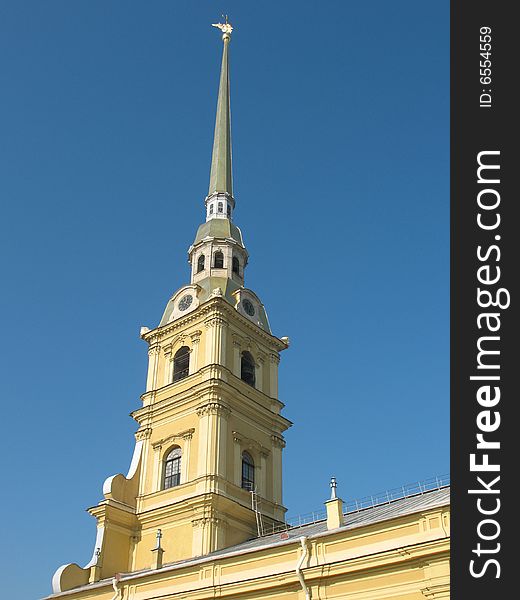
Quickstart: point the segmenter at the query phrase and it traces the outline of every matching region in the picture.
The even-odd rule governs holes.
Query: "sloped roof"
[[[353,529],[444,506],[449,505],[450,501],[450,486],[395,500],[346,514],[344,525],[335,531]],[[203,563],[228,556],[232,556],[269,548],[291,544],[303,536],[310,538],[327,534],[327,528],[325,519],[311,524],[291,528],[281,533],[258,537],[236,545],[206,555],[166,564],[158,571],[167,571],[195,564]],[[113,578],[109,578],[101,581],[47,597],[52,598],[108,584]],[[144,576],[157,570],[146,569],[121,574],[122,581],[135,577]]]
[[[369,508],[363,509],[358,512],[349,513],[345,514],[345,524],[339,529],[352,529],[377,523],[450,504],[450,488],[446,487],[437,490],[429,491],[413,496],[396,500]],[[327,527],[325,519],[315,523],[291,528],[286,531],[283,540],[279,533],[253,539],[231,547],[211,553],[203,558],[226,556],[226,554],[234,552],[260,549],[265,546],[280,545],[289,543],[298,539],[302,536],[311,537],[327,532]],[[187,562],[194,560],[190,558]]]

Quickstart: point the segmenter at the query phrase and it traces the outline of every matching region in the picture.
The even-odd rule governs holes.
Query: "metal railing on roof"
[[[450,486],[450,475],[448,474],[408,484],[379,493],[350,501],[345,502],[343,508],[343,514],[355,513],[406,498],[417,496],[428,492],[442,489]],[[310,512],[287,518],[285,524],[275,524],[264,527],[264,535],[269,535],[275,533],[279,533],[321,521],[326,519],[326,509],[319,510]]]

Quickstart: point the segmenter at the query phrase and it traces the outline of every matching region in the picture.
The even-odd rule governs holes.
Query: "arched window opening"
[[[219,213],[223,213],[223,202],[218,202],[218,211]]]
[[[164,478],[163,489],[166,489],[180,485],[181,464],[182,450],[178,447],[174,447],[165,458],[164,467]]]
[[[241,379],[249,385],[255,388],[255,364],[254,360],[252,356],[248,351],[243,351],[241,358]]]
[[[214,206],[212,203],[209,208],[209,212],[211,215],[214,211]]]
[[[205,254],[204,256],[203,254],[199,256],[197,264],[197,273],[198,273],[204,270],[205,266]]]
[[[189,376],[189,358],[190,350],[188,346],[183,346],[176,352],[174,356],[173,377],[173,382],[177,382]]]
[[[254,491],[254,470],[255,472],[254,462],[250,454],[244,451],[242,454],[242,478],[241,487],[249,491]]]
[[[232,260],[232,269],[233,273],[240,274],[240,264],[239,260],[235,255]]]
[[[218,251],[214,254],[214,268],[224,268],[224,256],[222,252]]]

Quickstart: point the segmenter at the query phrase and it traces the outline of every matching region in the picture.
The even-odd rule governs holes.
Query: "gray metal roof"
[[[435,508],[450,504],[450,488],[446,487],[413,496],[396,500],[369,508],[363,509],[357,512],[352,512],[345,515],[345,523],[340,529],[352,529]],[[296,540],[302,536],[311,537],[327,532],[326,520],[322,520],[315,523],[291,528],[286,531],[283,540],[279,533],[253,539],[231,547],[209,554],[204,558],[224,556],[229,553],[234,553],[238,551],[255,550],[267,546],[286,544]]]
[[[352,529],[448,505],[450,501],[450,486],[403,498],[345,514],[345,524],[336,531]],[[238,555],[266,548],[281,546],[293,543],[303,536],[311,538],[327,534],[327,528],[325,519],[311,524],[291,528],[284,532],[255,538],[237,545],[220,550],[201,557],[195,557],[173,563],[166,564],[158,571],[167,571],[191,565],[203,563],[228,556]],[[86,589],[100,587],[111,582],[111,578],[46,597],[51,598],[65,596]],[[122,581],[149,575],[153,569],[145,569],[138,571],[121,574]]]

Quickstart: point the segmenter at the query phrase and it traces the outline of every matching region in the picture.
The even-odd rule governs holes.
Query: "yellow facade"
[[[289,530],[291,538],[284,540],[284,534],[275,534],[258,539],[252,548],[243,543],[222,552],[184,562],[168,564],[158,569],[151,568],[122,575],[119,580],[107,579],[66,593],[67,598],[90,599],[146,599],[183,597],[187,599],[226,598],[270,598],[284,600],[336,598],[416,600],[422,598],[449,599],[449,538],[450,518],[449,507],[445,494],[434,507],[361,526],[342,526],[305,535],[308,530],[317,529],[315,525]],[[425,500],[437,491],[423,494]],[[378,507],[360,512],[369,513]]]
[[[243,285],[247,254],[238,229],[231,226],[232,197],[227,50],[231,31],[224,30],[224,50],[210,191],[206,200],[207,218],[189,252],[193,281],[173,295],[158,328],[142,330],[141,338],[148,344],[148,376],[142,404],[132,415],[138,424],[135,449],[128,474],[109,477],[103,485],[103,500],[89,511],[97,520],[97,536],[92,559],[84,568],[72,563],[59,568],[53,577],[53,597],[106,600],[230,597],[287,599],[308,598],[404,599],[449,597],[449,506],[445,490],[433,490],[413,499],[395,500],[386,514],[380,507],[368,508],[353,517],[344,515],[341,500],[334,497],[326,503],[327,520],[265,536],[263,531],[284,529],[285,509],[282,498],[282,451],[285,444],[283,434],[291,424],[281,413],[284,404],[278,399],[278,368],[281,352],[289,347],[287,338],[278,338],[270,332],[265,310],[257,296]]]

